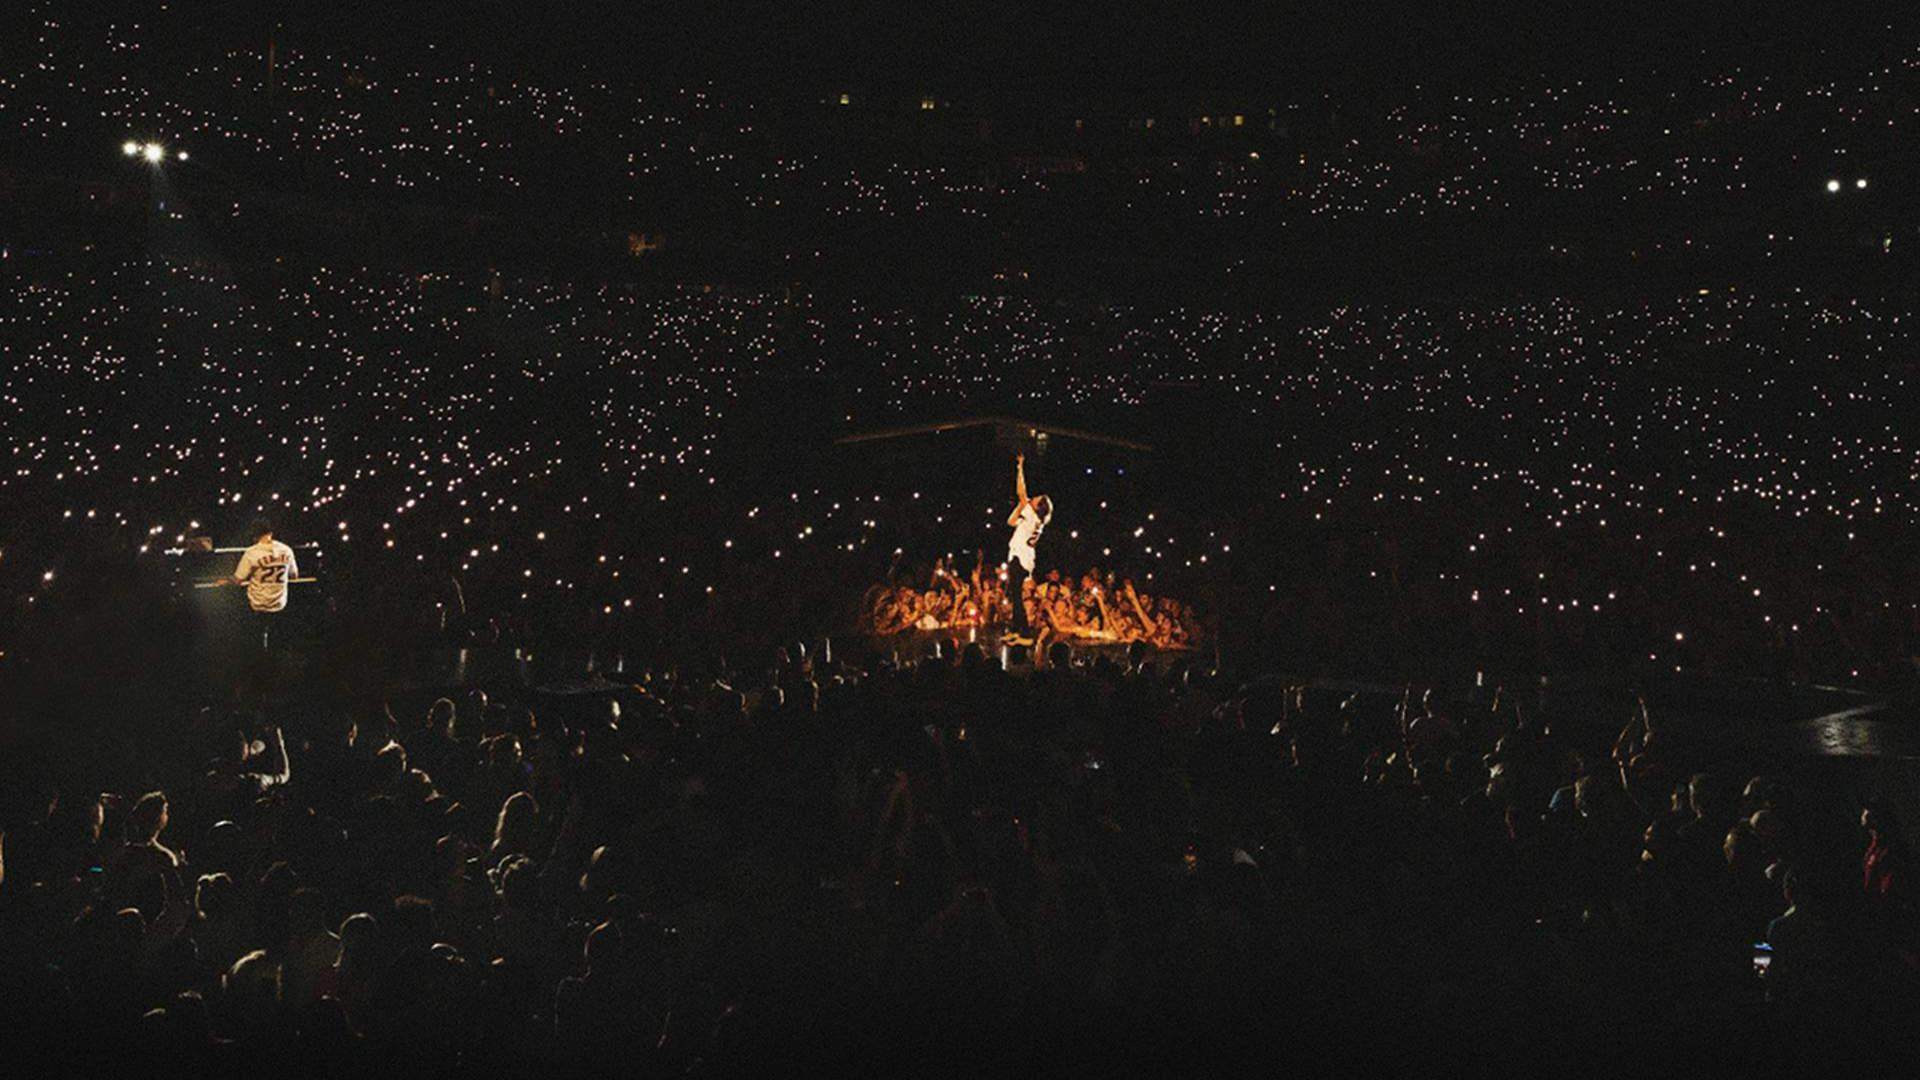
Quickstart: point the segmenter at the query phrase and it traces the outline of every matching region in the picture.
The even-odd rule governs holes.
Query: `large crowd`
[[[1062,625],[1154,640],[1296,650],[1264,660],[1353,661],[1361,675],[1429,656],[1433,675],[1482,667],[1757,674],[1886,686],[1906,679],[1920,617],[1912,541],[1920,451],[1905,434],[1914,311],[1903,299],[1724,290],[1620,304],[1572,299],[1270,311],[1129,305],[1093,310],[1001,295],[883,306],[818,294],[598,285],[286,265],[226,277],[180,261],[16,260],[0,303],[5,471],[0,474],[0,665],[18,661],[23,644],[74,632],[64,614],[115,583],[166,578],[197,535],[228,544],[249,516],[271,514],[289,541],[324,552],[316,598],[378,626],[647,644],[765,632],[770,640],[970,618],[972,553],[1004,545],[1006,448],[947,435],[831,447],[837,435],[915,421],[1015,410],[1152,440],[1143,452],[1057,438],[1034,466],[1061,508],[1040,566],[1063,584],[1046,609]],[[1152,610],[1152,633],[1125,594],[1065,587],[1090,575],[1196,613]],[[882,580],[914,591],[874,597],[862,612],[860,590]],[[1311,636],[1266,630],[1293,618],[1311,623]]]
[[[1851,73],[1631,72],[1609,81],[1543,79],[1481,94],[1405,86],[1378,102],[1224,100],[1175,115],[1057,116],[1001,146],[985,104],[930,95],[901,103],[915,124],[957,126],[954,140],[901,124],[861,87],[795,102],[526,69],[431,47],[355,51],[313,33],[228,40],[174,5],[116,17],[27,4],[7,13],[43,59],[0,77],[11,217],[0,219],[1,366],[0,666],[49,633],[45,604],[267,512],[329,558],[323,590],[375,622],[485,636],[675,640],[695,615],[714,639],[966,622],[993,605],[927,584],[933,559],[995,546],[993,466],[946,462],[916,475],[794,451],[860,428],[988,410],[1143,434],[1170,463],[1146,484],[1062,450],[1049,482],[1077,480],[1047,554],[1063,585],[1094,573],[1182,603],[1231,632],[1306,613],[1317,628],[1302,668],[1356,655],[1367,668],[1432,655],[1434,669],[1515,666],[1773,673],[1885,684],[1906,676],[1919,617],[1910,532],[1918,450],[1904,437],[1913,314],[1904,282],[1864,270],[1802,275],[1809,245],[1871,232],[1865,263],[1900,266],[1907,246],[1883,200],[1900,186],[1894,148],[1914,113],[1914,54],[1898,45]],[[1058,230],[1097,219],[1143,263],[1262,276],[1252,249],[1306,260],[1279,293],[1125,300],[1027,280],[1025,255],[1079,249]],[[1047,610],[1062,625],[1177,645],[1203,636],[1191,613],[1139,611],[1078,588]],[[1521,261],[1532,284],[1493,298],[1445,285],[1411,300],[1394,283],[1412,267],[1544,246]],[[526,222],[560,262],[417,258],[477,223],[447,204]],[[780,268],[729,284],[723,259],[637,275],[581,257],[612,223],[614,249],[646,259],[708,242]],[[381,204],[380,243],[338,259],[289,248],[295,218],[345,221]],[[866,295],[838,280],[849,262],[906,277],[905,249],[958,269],[929,296]],[[1487,242],[1437,251],[1391,218],[1489,217]],[[1367,285],[1324,298],[1315,261],[1359,250]],[[1730,259],[1677,263],[1685,283],[1645,270],[1657,249],[1698,254],[1718,244]],[[898,557],[919,583],[860,605],[845,582],[902,584]],[[67,187],[38,179],[49,160],[102,180]],[[788,452],[744,462],[737,451],[771,431]],[[873,215],[911,219],[915,233],[844,223]],[[1593,222],[1593,245],[1557,232],[1564,222]],[[1542,273],[1556,259],[1582,269],[1568,282]],[[151,140],[176,156],[121,158]],[[1306,243],[1311,221],[1350,227]]]
[[[1883,54],[1851,65],[1801,62],[1715,69],[1674,57],[1673,66],[1604,79],[1541,77],[1475,93],[1410,85],[1356,99],[1321,93],[1234,95],[1116,108],[1048,101],[1020,107],[927,92],[830,85],[777,96],[647,81],[647,68],[592,73],[502,60],[455,47],[349,49],[322,33],[255,34],[177,5],[114,16],[31,2],[10,13],[12,30],[39,60],[0,76],[0,127],[22,154],[79,160],[107,185],[121,141],[157,139],[194,156],[169,165],[203,189],[191,211],[211,227],[245,230],[297,193],[310,216],[351,218],[391,200],[413,214],[432,208],[451,224],[528,222],[545,243],[608,243],[641,251],[756,249],[777,280],[863,263],[876,236],[910,236],[959,260],[1009,230],[1087,241],[1104,232],[1163,251],[1209,253],[1247,272],[1302,244],[1319,260],[1372,234],[1411,239],[1490,221],[1507,231],[1483,253],[1522,257],[1533,270],[1571,259],[1614,270],[1633,261],[1732,254],[1766,261],[1829,245],[1903,252],[1912,242],[1893,203],[1920,95],[1915,44],[1890,30]],[[71,204],[81,214],[110,200],[88,187]],[[1325,229],[1348,226],[1331,246],[1312,243]],[[1015,267],[1033,252],[1014,249],[1002,261]]]
[[[185,723],[134,788],[38,787],[30,812],[7,828],[0,892],[0,964],[18,1047],[82,1072],[124,1056],[337,1075],[371,1066],[514,1071],[593,1064],[711,1074],[775,1062],[947,1072],[1022,1061],[1030,1068],[1165,1068],[1254,1049],[1280,1061],[1457,1060],[1504,1071],[1551,1051],[1593,1065],[1658,1047],[1766,1066],[1806,1053],[1906,1054],[1920,966],[1910,855],[1895,817],[1800,774],[1698,760],[1685,735],[1640,705],[1610,742],[1565,734],[1517,695],[1457,699],[1325,692],[1272,681],[1235,687],[1185,660],[1075,661],[1060,644],[1054,664],[1025,680],[1008,675],[980,645],[860,671],[819,646],[792,645],[764,667],[657,672],[615,696],[369,699],[307,708],[298,721],[210,710]]]
[[[634,1069],[717,1074],[767,1063],[962,1072],[1006,1062],[1176,1071],[1242,1050],[1344,1068],[1454,1058],[1485,1070],[1687,1051],[1764,1066],[1798,1054],[1909,1055],[1920,986],[1920,921],[1901,817],[1914,792],[1904,766],[1805,761],[1741,725],[1634,701],[1626,686],[1784,684],[1857,702],[1911,688],[1920,641],[1920,450],[1911,437],[1916,311],[1891,196],[1920,97],[1911,50],[1848,77],[1667,74],[1459,95],[1415,89],[1380,107],[1252,100],[1038,120],[1006,140],[985,108],[929,93],[896,109],[856,88],[778,107],[708,86],[665,91],[411,48],[337,53],[298,36],[240,45],[185,33],[173,4],[124,18],[29,3],[7,11],[41,59],[0,75],[0,908],[0,993],[19,1044],[81,1075],[134,1055],[239,1071]],[[262,516],[303,567],[265,656],[231,657],[239,591],[202,589]],[[1110,294],[1027,267],[1040,250],[1077,269],[1095,233],[1175,278],[1252,280],[1248,292]],[[1006,465],[1016,452],[1051,509],[1034,576],[1008,595]],[[1399,263],[1450,274],[1495,248],[1531,277],[1518,287],[1408,288]],[[356,222],[388,243],[364,261],[309,239]],[[1030,659],[990,647],[1019,602],[1036,632]],[[1365,267],[1366,289],[1314,281],[1336,249]],[[554,660],[560,680],[503,676],[505,658]],[[543,262],[490,231],[509,219],[535,236]],[[430,678],[395,657],[456,654]],[[873,288],[924,272],[933,288]]]

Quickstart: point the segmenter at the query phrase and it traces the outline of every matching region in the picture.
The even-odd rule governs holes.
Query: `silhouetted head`
[[[348,916],[341,924],[339,932],[340,946],[340,961],[343,966],[373,963],[377,949],[379,927],[373,915],[362,912]]]
[[[530,841],[538,820],[538,807],[531,794],[523,791],[514,793],[505,800],[497,817],[492,848],[497,854],[506,854],[518,849]]]
[[[619,955],[623,944],[622,935],[618,927],[609,922],[602,922],[587,935],[583,948],[585,962],[590,971],[610,965]]]
[[[195,907],[200,917],[211,920],[222,918],[230,914],[237,897],[235,883],[230,875],[222,872],[203,875],[196,881],[195,896]]]
[[[237,959],[222,979],[229,1012],[247,1026],[256,1027],[264,1022],[280,1004],[282,990],[281,966],[264,950],[254,950]]]
[[[961,655],[961,664],[963,671],[969,674],[976,674],[985,669],[989,661],[988,653],[982,644],[974,642],[967,645]]]
[[[169,819],[168,800],[163,792],[155,791],[142,796],[134,806],[129,816],[127,827],[130,840],[136,843],[153,842],[164,831]]]

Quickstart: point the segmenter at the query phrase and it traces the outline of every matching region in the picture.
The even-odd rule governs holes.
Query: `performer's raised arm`
[[[1017,525],[1021,511],[1028,505],[1028,496],[1026,483],[1024,475],[1024,452],[1016,455],[1016,504],[1011,513],[1008,520],[1009,526]]]

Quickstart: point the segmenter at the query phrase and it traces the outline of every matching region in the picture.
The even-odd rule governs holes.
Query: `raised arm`
[[[1021,511],[1026,507],[1028,500],[1028,495],[1024,473],[1024,452],[1016,455],[1016,504],[1011,513],[1008,522],[1009,526],[1017,525]]]
[[[272,729],[272,739],[265,742],[271,765],[260,772],[263,787],[283,785],[289,782],[291,777],[291,759],[287,751],[282,729],[276,724]]]
[[[1145,610],[1143,605],[1136,591],[1129,582],[1126,588],[1127,597],[1134,612],[1143,625],[1143,631],[1151,630],[1154,624],[1152,619]]]

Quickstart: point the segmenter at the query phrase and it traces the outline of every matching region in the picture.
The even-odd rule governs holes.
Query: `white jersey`
[[[245,550],[233,575],[245,583],[250,607],[258,612],[276,612],[286,609],[288,598],[288,584],[298,573],[294,552],[288,545],[276,540],[265,543],[257,543]]]
[[[1044,518],[1037,514],[1030,503],[1022,507],[1016,520],[1008,551],[1008,562],[1018,562],[1030,576],[1035,570],[1035,551],[1042,532],[1051,518],[1051,505],[1048,515]]]

